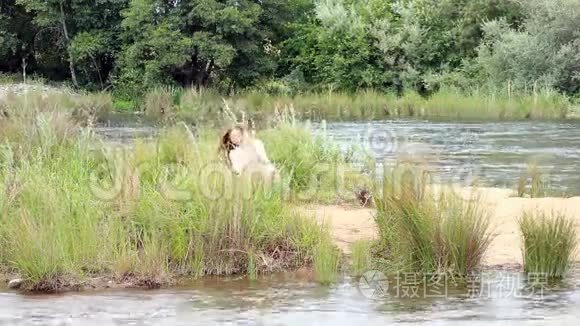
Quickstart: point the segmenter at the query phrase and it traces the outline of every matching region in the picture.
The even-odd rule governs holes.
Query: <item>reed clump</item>
[[[217,158],[217,133],[209,131],[192,132],[184,123],[164,130],[157,140],[137,140],[132,147],[117,149],[102,145],[88,130],[62,133],[59,120],[45,119],[38,123],[46,109],[41,107],[39,112],[30,113],[30,119],[16,126],[10,133],[1,135],[0,162],[0,267],[24,278],[24,289],[47,292],[73,288],[90,281],[95,277],[106,277],[119,282],[152,288],[168,284],[179,277],[238,274],[252,276],[314,264],[325,283],[338,266],[336,253],[327,230],[311,219],[298,214],[286,200],[284,188],[278,185],[267,186],[235,175]],[[67,128],[77,128],[70,111],[57,111]],[[36,137],[29,137],[31,131]]]
[[[157,87],[152,90],[146,94],[143,100],[143,111],[148,118],[150,119],[170,121],[175,113],[174,99],[176,96],[176,90],[171,87]]]
[[[264,140],[265,145],[271,160],[280,170],[288,189],[291,200],[301,202],[335,203],[340,202],[355,202],[355,190],[361,188],[368,187],[372,184],[371,177],[362,175],[360,169],[355,167],[351,161],[352,154],[345,153],[336,145],[323,135],[318,135],[306,125],[300,124],[291,120],[285,119],[278,122],[275,128],[268,129],[259,133],[259,137]]]
[[[373,259],[372,255],[373,245],[373,241],[367,240],[358,240],[352,244],[351,249],[351,274],[355,276],[359,276],[363,274],[371,269],[373,265]]]
[[[545,176],[537,165],[533,164],[529,164],[524,172],[521,173],[518,179],[516,184],[516,188],[517,196],[522,197],[528,196],[531,198],[536,198],[545,197],[548,193],[548,188],[547,181]]]
[[[577,245],[577,236],[574,221],[563,214],[558,212],[553,212],[550,214],[543,212],[527,212],[519,219],[519,226],[523,241],[523,253],[524,271],[529,274],[542,275],[546,278],[562,278],[570,269],[574,262]]]
[[[341,261],[340,252],[332,243],[332,241],[328,238],[318,242],[314,252],[314,276],[317,281],[322,284],[329,284],[335,281],[337,277],[337,273]]]
[[[393,171],[386,172],[381,185],[376,189],[374,198],[377,209],[375,220],[379,228],[378,253],[379,259],[387,262],[389,270],[393,272],[441,273],[462,277],[474,272],[479,268],[491,240],[491,236],[488,216],[479,204],[478,198],[465,199],[446,189],[435,189],[429,182],[430,178],[428,174],[414,168],[399,168]]]
[[[271,94],[253,91],[245,92],[229,96],[221,96],[214,90],[189,90],[184,92],[177,111],[180,116],[191,120],[200,121],[210,116],[220,119],[220,109],[225,102],[231,107],[237,108],[258,121],[269,121],[275,114],[277,108],[293,107],[299,119],[324,120],[372,120],[396,117],[411,117],[474,120],[514,120],[537,119],[565,119],[572,104],[566,96],[547,90],[541,90],[530,92],[511,93],[474,91],[468,92],[450,89],[443,89],[425,97],[413,92],[398,95],[370,90],[363,90],[353,93],[331,91],[305,93],[293,96],[282,94]]]

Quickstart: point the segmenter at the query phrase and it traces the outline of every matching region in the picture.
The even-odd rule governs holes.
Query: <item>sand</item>
[[[522,263],[521,244],[521,237],[518,226],[517,221],[522,215],[524,211],[541,211],[550,212],[555,211],[562,212],[574,219],[577,232],[580,236],[580,197],[564,198],[524,198],[514,197],[512,190],[495,188],[463,188],[458,191],[466,198],[475,193],[480,196],[482,203],[490,213],[490,217],[493,239],[484,260],[484,264],[489,266],[502,265],[516,265]],[[303,208],[319,221],[329,224],[332,235],[338,247],[347,254],[350,252],[350,245],[354,242],[361,239],[373,239],[378,235],[373,218],[374,210],[369,208],[351,207],[336,205],[314,205]],[[580,251],[578,251],[576,259],[580,261]]]

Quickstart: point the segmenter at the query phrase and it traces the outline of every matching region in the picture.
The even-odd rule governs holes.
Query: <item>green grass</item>
[[[136,104],[135,102],[130,100],[129,100],[118,99],[114,100],[113,105],[114,109],[118,112],[131,112],[135,110]]]
[[[406,168],[385,172],[384,182],[375,189],[375,204],[377,208],[375,218],[379,231],[379,247],[377,261],[386,261],[389,272],[445,273],[461,277],[478,269],[491,240],[488,217],[481,207],[477,198],[466,201],[444,188],[436,192],[429,184],[429,176],[421,170]]]
[[[570,269],[574,261],[577,247],[577,236],[573,220],[560,213],[554,213],[550,214],[542,213],[526,213],[519,219],[519,225],[523,240],[523,251],[524,271],[530,274],[543,275],[548,278],[562,278]]]
[[[372,251],[373,241],[367,240],[358,240],[352,244],[351,249],[351,274],[355,276],[359,276],[370,270],[372,263]]]
[[[96,276],[104,276],[146,287],[159,287],[179,277],[238,274],[255,277],[259,274],[296,268],[313,263],[321,282],[329,282],[338,265],[337,255],[326,229],[321,227],[312,219],[299,215],[287,200],[282,187],[264,187],[244,178],[236,178],[217,157],[217,133],[201,130],[195,134],[183,124],[167,129],[154,141],[137,141],[131,148],[115,149],[99,145],[99,141],[86,132],[68,132],[78,127],[69,111],[52,110],[39,104],[38,108],[30,108],[3,121],[6,125],[16,127],[0,132],[0,229],[0,267],[25,279],[25,288],[34,291],[53,291],[79,284]]]
[[[337,276],[337,272],[339,268],[340,260],[340,254],[336,247],[334,247],[329,239],[322,239],[315,248],[314,255],[314,276],[317,281],[322,284],[329,284],[335,281]]]
[[[290,200],[297,202],[337,203],[350,202],[355,202],[355,190],[362,187],[370,187],[371,182],[369,177],[361,175],[360,170],[355,168],[351,163],[354,152],[345,154],[334,144],[322,135],[313,136],[313,131],[306,125],[300,124],[288,118],[284,118],[275,128],[271,128],[258,133],[258,137],[263,140],[269,157],[281,172],[285,184],[287,184],[290,192]]]
[[[531,198],[538,198],[547,196],[548,192],[548,188],[545,176],[538,167],[534,164],[529,164],[526,170],[520,174],[516,184],[516,191],[518,197],[523,197],[528,195]]]
[[[212,90],[184,90],[174,110],[178,118],[182,120],[206,123],[224,118],[224,107],[232,108],[238,113],[255,120],[269,122],[276,116],[277,111],[292,109],[300,119],[326,120],[370,120],[397,117],[411,117],[474,120],[513,120],[536,119],[561,119],[567,117],[571,104],[567,97],[548,90],[529,93],[508,94],[480,92],[476,91],[469,93],[443,89],[426,98],[410,91],[401,96],[369,90],[365,90],[354,93],[330,92],[301,94],[293,97],[285,95],[272,95],[252,91],[229,96],[224,96]]]
[[[570,104],[567,98],[554,92],[546,91],[530,94],[517,94],[510,96],[503,94],[483,94],[475,92],[470,94],[449,90],[442,90],[425,99],[421,99],[415,96],[415,100],[410,100],[410,107],[414,107],[419,116],[466,119],[518,120],[529,119],[561,119],[566,117]]]
[[[24,82],[22,73],[4,73],[0,72],[0,85],[4,85],[4,84],[8,85],[22,83]],[[62,83],[47,80],[46,78],[36,74],[26,75],[26,84],[46,85],[47,83],[54,84],[58,84],[65,85],[61,82]]]
[[[30,91],[24,94],[8,93],[0,97],[0,123],[4,124],[0,131],[5,136],[10,131],[23,134],[31,130],[22,126],[21,123],[28,124],[31,120],[38,119],[42,116],[60,117],[61,120],[70,118],[74,122],[84,126],[93,124],[100,121],[104,121],[113,110],[113,102],[110,93],[74,93],[70,90],[64,88],[59,90],[49,90],[45,92],[39,91]],[[11,120],[6,120],[7,116]],[[4,132],[1,130],[9,130]]]

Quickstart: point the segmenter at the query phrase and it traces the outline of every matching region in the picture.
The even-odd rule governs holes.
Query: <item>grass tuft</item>
[[[556,213],[548,214],[541,212],[536,213],[525,213],[519,221],[520,230],[523,240],[523,253],[524,269],[526,273],[536,274],[540,274],[550,278],[562,278],[570,269],[574,261],[577,244],[577,238],[574,221],[561,213]]]
[[[477,198],[464,199],[445,189],[435,190],[429,183],[429,175],[422,171],[412,168],[404,168],[385,173],[382,186],[376,188],[375,204],[377,208],[375,219],[379,229],[379,251],[380,259],[387,259],[390,269],[397,272],[406,271],[422,273],[446,273],[456,276],[464,276],[478,269],[491,241],[488,217],[482,209]]]
[[[174,114],[174,99],[176,90],[170,87],[158,87],[147,93],[144,99],[143,106],[143,110],[146,116],[151,119],[162,120],[166,121],[171,118]]]
[[[372,265],[372,251],[373,241],[367,240],[358,240],[352,244],[351,251],[351,266],[352,270],[351,271],[352,275],[359,276],[367,272]]]
[[[336,247],[333,246],[331,241],[320,241],[317,245],[314,251],[314,269],[315,279],[322,284],[329,284],[335,281],[337,277],[337,274],[340,262],[340,254]]]
[[[517,197],[523,197],[527,195],[531,198],[536,198],[545,197],[548,193],[548,188],[546,178],[540,169],[534,164],[529,164],[525,172],[521,173],[517,181],[516,186]]]

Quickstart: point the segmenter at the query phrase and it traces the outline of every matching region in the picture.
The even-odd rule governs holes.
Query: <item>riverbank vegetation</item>
[[[373,259],[372,250],[374,242],[370,240],[358,240],[352,244],[351,249],[351,274],[355,276],[360,276],[364,274],[364,273],[373,269]]]
[[[386,171],[383,181],[375,192],[375,201],[377,209],[375,220],[378,227],[378,240],[373,251],[377,261],[382,263],[382,268],[390,272],[413,272],[428,275],[435,273],[445,274],[455,277],[464,277],[471,273],[478,271],[492,238],[487,212],[476,197],[464,198],[444,187],[429,184],[429,175],[423,171],[407,168],[400,168],[391,172]]]
[[[575,228],[574,221],[561,213],[555,212],[551,214],[541,213],[535,213],[527,212],[519,219],[519,226],[523,241],[523,253],[524,271],[529,274],[532,278],[542,278],[555,279],[564,277],[569,270],[573,267],[577,246],[577,236]]]
[[[182,119],[209,120],[220,114],[224,98],[234,107],[256,115],[269,114],[278,107],[291,106],[305,118],[360,119],[400,116],[512,119],[564,117],[579,93],[580,46],[579,33],[580,6],[576,0],[535,0],[531,1],[495,0],[396,1],[296,0],[238,1],[234,3],[205,0],[178,2],[156,0],[102,1],[91,4],[69,1],[7,0],[0,4],[0,72],[12,77],[0,77],[8,83],[35,80],[46,83],[64,83],[76,89],[111,92],[118,110],[139,110],[153,117],[177,115]],[[169,96],[158,89],[175,89]]]
[[[0,265],[6,272],[21,275],[26,290],[45,292],[91,285],[92,279],[105,277],[116,283],[127,283],[136,286],[157,287],[182,277],[197,277],[205,275],[248,274],[251,278],[262,273],[313,266],[315,275],[322,283],[330,280],[338,265],[338,256],[327,230],[312,219],[298,214],[286,199],[286,187],[266,185],[251,179],[234,177],[227,167],[217,159],[217,133],[203,130],[193,131],[183,124],[167,129],[154,141],[138,140],[129,148],[116,148],[101,144],[88,128],[82,129],[74,121],[72,111],[40,101],[17,107],[0,120],[1,127],[0,171]]]
[[[102,143],[90,127],[101,113],[110,110],[111,97],[73,94],[28,93],[24,96],[8,96],[2,101],[0,123],[0,271],[22,277],[24,289],[47,292],[94,285],[98,279],[137,286],[158,287],[182,278],[236,274],[256,278],[259,274],[305,267],[314,270],[314,279],[326,284],[336,280],[336,272],[344,261],[334,243],[327,227],[296,208],[309,203],[356,204],[357,190],[365,189],[376,210],[374,217],[378,230],[378,239],[356,243],[352,249],[352,272],[359,275],[370,268],[391,272],[442,273],[455,277],[463,277],[478,270],[492,238],[486,210],[477,197],[469,197],[440,185],[431,185],[429,174],[414,165],[385,171],[381,180],[376,179],[374,163],[362,160],[364,152],[346,151],[297,121],[292,110],[280,111],[256,134],[264,141],[269,157],[281,171],[281,181],[272,185],[254,179],[234,177],[218,156],[219,131],[208,127],[197,128],[180,121],[160,129],[160,136],[138,140],[128,146],[120,147]],[[558,277],[568,268],[576,239],[569,221],[559,218],[552,225],[546,218],[526,217],[521,222],[525,248],[525,268],[527,272],[546,271]],[[530,171],[532,193],[539,193],[543,186]],[[225,102],[224,116],[237,113]],[[551,257],[555,251],[567,253],[554,261]]]
[[[215,128],[238,118],[253,121],[262,128],[277,124],[281,119],[290,118],[300,120],[363,121],[404,117],[462,120],[514,120],[537,119],[561,119],[573,117],[570,100],[560,94],[548,91],[535,94],[517,94],[510,97],[500,94],[490,96],[483,94],[468,94],[456,91],[440,91],[428,97],[423,97],[416,93],[410,93],[400,96],[367,90],[351,94],[343,92],[310,93],[297,96],[271,95],[264,93],[249,92],[232,96],[222,96],[217,91],[209,89],[199,90],[162,87],[148,92],[141,101],[126,101],[115,99],[111,93],[103,92],[96,93],[76,92],[69,89],[48,88],[43,90],[23,85],[18,87],[8,87],[3,95],[0,91],[1,106],[6,107],[5,111],[11,110],[25,102],[44,101],[50,105],[73,111],[76,119],[84,119],[84,123],[103,123],[135,112],[129,119],[160,125],[171,125],[181,120],[191,125]],[[23,88],[17,92],[15,88]],[[27,95],[21,96],[24,91]]]
[[[533,164],[529,164],[525,170],[521,174],[517,181],[516,186],[517,197],[523,197],[528,196],[531,198],[537,198],[542,197],[547,195],[549,186],[547,186],[546,177],[540,170],[537,166]]]
[[[182,92],[168,91],[163,96],[166,100],[161,104],[147,103],[145,112],[156,112],[153,116],[160,117],[159,112],[173,112],[164,117],[174,116],[185,121],[199,122],[202,118],[207,122],[216,121],[223,117],[224,104],[245,113],[249,117],[259,121],[271,120],[278,112],[290,110],[301,119],[322,120],[370,120],[405,117],[456,119],[471,120],[475,119],[504,120],[547,119],[562,119],[568,117],[571,103],[565,96],[548,90],[530,94],[519,93],[508,96],[505,92],[491,95],[483,93],[468,93],[456,90],[441,90],[427,97],[420,96],[417,92],[410,92],[400,96],[368,90],[354,93],[337,92],[309,93],[296,96],[274,95],[252,92],[229,97],[220,97],[216,91],[203,91],[190,90]],[[184,94],[174,103],[170,102],[175,93]]]

